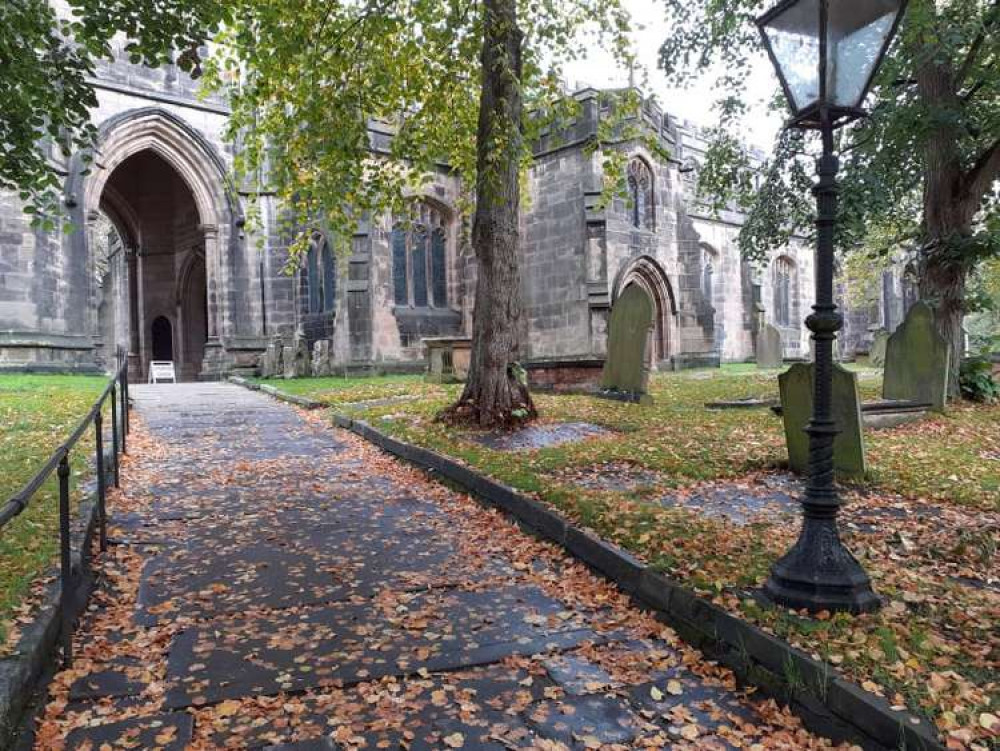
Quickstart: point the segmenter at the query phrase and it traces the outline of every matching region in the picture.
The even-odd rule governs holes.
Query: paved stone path
[[[736,691],[731,678],[562,552],[523,533],[501,516],[442,486],[310,415],[230,384],[193,384],[133,387],[138,419],[123,472],[123,492],[112,499],[112,548],[100,561],[100,586],[77,634],[75,668],[58,674],[36,736],[39,749],[377,748],[445,749],[596,748],[820,748],[830,745],[800,730],[796,720],[770,702],[754,703]]]

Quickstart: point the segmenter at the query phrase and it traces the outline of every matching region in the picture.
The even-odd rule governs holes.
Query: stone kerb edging
[[[228,379],[230,382],[248,389],[262,392],[282,401],[310,410],[325,408],[327,405],[321,402],[297,395],[287,393],[267,384],[259,384],[238,376],[229,375]]]
[[[448,457],[389,436],[365,422],[334,413],[333,422],[403,460],[459,486],[477,498],[509,514],[529,530],[556,543],[616,585],[680,634],[685,640],[732,670],[742,683],[757,686],[767,694],[788,703],[809,729],[834,740],[855,742],[872,751],[946,751],[931,724],[905,711],[894,711],[886,700],[841,677],[835,668],[814,659],[780,639],[735,616],[647,566],[627,552],[575,526],[546,506]],[[257,384],[242,383],[251,388]]]
[[[386,435],[365,422],[335,414],[335,425],[353,432],[386,451],[426,471],[437,474],[514,517],[526,527],[561,546],[651,610],[689,642],[734,671],[742,682],[760,687],[767,693],[788,703],[809,729],[838,741],[850,741],[871,749],[902,751],[945,751],[930,723],[905,711],[893,711],[887,701],[840,677],[835,668],[814,659],[785,642],[740,619],[652,569],[627,552],[571,524],[546,506],[445,456]]]
[[[61,597],[61,582],[58,576],[47,588],[43,602],[30,623],[23,627],[19,640],[9,655],[0,658],[0,749],[6,751],[16,746],[19,733],[26,731],[26,720],[37,704],[52,673],[57,655],[62,621],[59,608]],[[78,505],[77,520],[71,534],[71,566],[74,573],[74,589],[70,596],[71,621],[76,622],[86,605],[93,587],[94,579],[91,564],[91,550],[98,522],[97,485]],[[110,453],[105,453],[106,477],[110,483],[113,459]]]

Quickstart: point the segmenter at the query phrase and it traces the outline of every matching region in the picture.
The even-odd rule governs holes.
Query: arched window
[[[627,180],[631,224],[636,228],[653,229],[653,182],[651,170],[645,162],[637,157],[629,162]]]
[[[336,262],[328,241],[324,238],[317,235],[310,244],[306,257],[304,280],[304,285],[307,296],[307,313],[316,314],[332,311],[335,307],[336,295]]]
[[[446,307],[448,303],[447,296],[447,263],[445,221],[443,213],[432,206],[421,202],[414,212],[414,216],[407,222],[397,222],[392,231],[391,242],[393,277],[394,303],[399,306],[428,307]]]
[[[777,324],[783,326],[791,326],[795,268],[793,261],[784,255],[775,260],[773,268],[773,288],[774,316]]]
[[[324,311],[334,310],[336,298],[336,265],[335,258],[330,247],[329,243],[324,240],[321,246],[320,259],[323,275],[324,303]]]

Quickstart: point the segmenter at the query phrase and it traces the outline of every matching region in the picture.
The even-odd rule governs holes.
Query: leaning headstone
[[[910,309],[904,321],[887,340],[883,386],[883,398],[929,404],[933,410],[943,412],[946,405],[950,358],[950,351],[947,343],[935,328],[932,310],[925,302],[917,302]]]
[[[841,475],[853,477],[863,477],[867,469],[862,427],[861,408],[856,374],[835,364],[833,368],[832,391],[833,417],[839,431],[834,442],[834,469]],[[804,430],[812,415],[814,364],[797,363],[779,376],[779,387],[783,421],[790,466],[793,471],[804,474],[808,471],[809,437]]]
[[[648,373],[646,362],[646,351],[653,314],[653,304],[648,294],[636,284],[629,284],[614,303],[610,314],[607,357],[602,374],[601,395],[635,402],[648,403],[652,399],[647,395]]]
[[[765,324],[758,332],[756,346],[756,361],[758,368],[767,369],[781,368],[783,361],[783,345],[780,330],[769,324]]]
[[[870,364],[876,367],[884,367],[886,359],[886,349],[890,334],[882,328],[875,332],[874,337],[869,349],[868,359]]]

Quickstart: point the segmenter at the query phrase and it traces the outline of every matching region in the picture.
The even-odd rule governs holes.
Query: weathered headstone
[[[319,377],[331,375],[332,370],[330,346],[331,342],[325,338],[317,341],[313,344],[311,367],[311,375]]]
[[[261,359],[260,368],[262,378],[270,378],[283,374],[282,361],[282,357],[283,345],[281,337],[277,336],[270,341]]]
[[[948,344],[935,328],[932,310],[925,302],[917,302],[910,309],[904,321],[887,340],[883,386],[883,398],[930,404],[933,410],[943,412],[946,404],[950,357]]]
[[[867,469],[862,427],[861,408],[856,374],[835,364],[833,368],[832,391],[833,417],[839,431],[834,442],[834,463],[836,471],[843,475],[855,477],[863,476]],[[809,436],[804,430],[811,417],[813,401],[813,382],[814,364],[797,363],[779,376],[779,386],[785,435],[791,470],[805,474],[808,470]]]
[[[310,375],[310,355],[307,344],[303,339],[296,337],[293,341],[292,345],[283,347],[282,357],[284,370],[283,377],[287,379],[299,377],[306,377]]]
[[[653,314],[653,304],[648,294],[636,284],[629,284],[616,300],[610,314],[608,342],[608,354],[602,374],[601,390],[606,396],[644,403],[652,400],[647,394],[648,372],[646,364],[646,351]]]
[[[471,337],[430,337],[422,339],[426,352],[427,372],[425,377],[428,382],[437,383],[451,383],[464,381],[467,376],[471,361]]]
[[[758,367],[764,369],[780,368],[783,363],[783,345],[780,330],[769,324],[764,324],[758,332],[756,342],[756,362]]]
[[[882,328],[875,332],[874,337],[869,349],[868,359],[870,364],[876,367],[884,367],[886,359],[886,348],[890,334]]]

